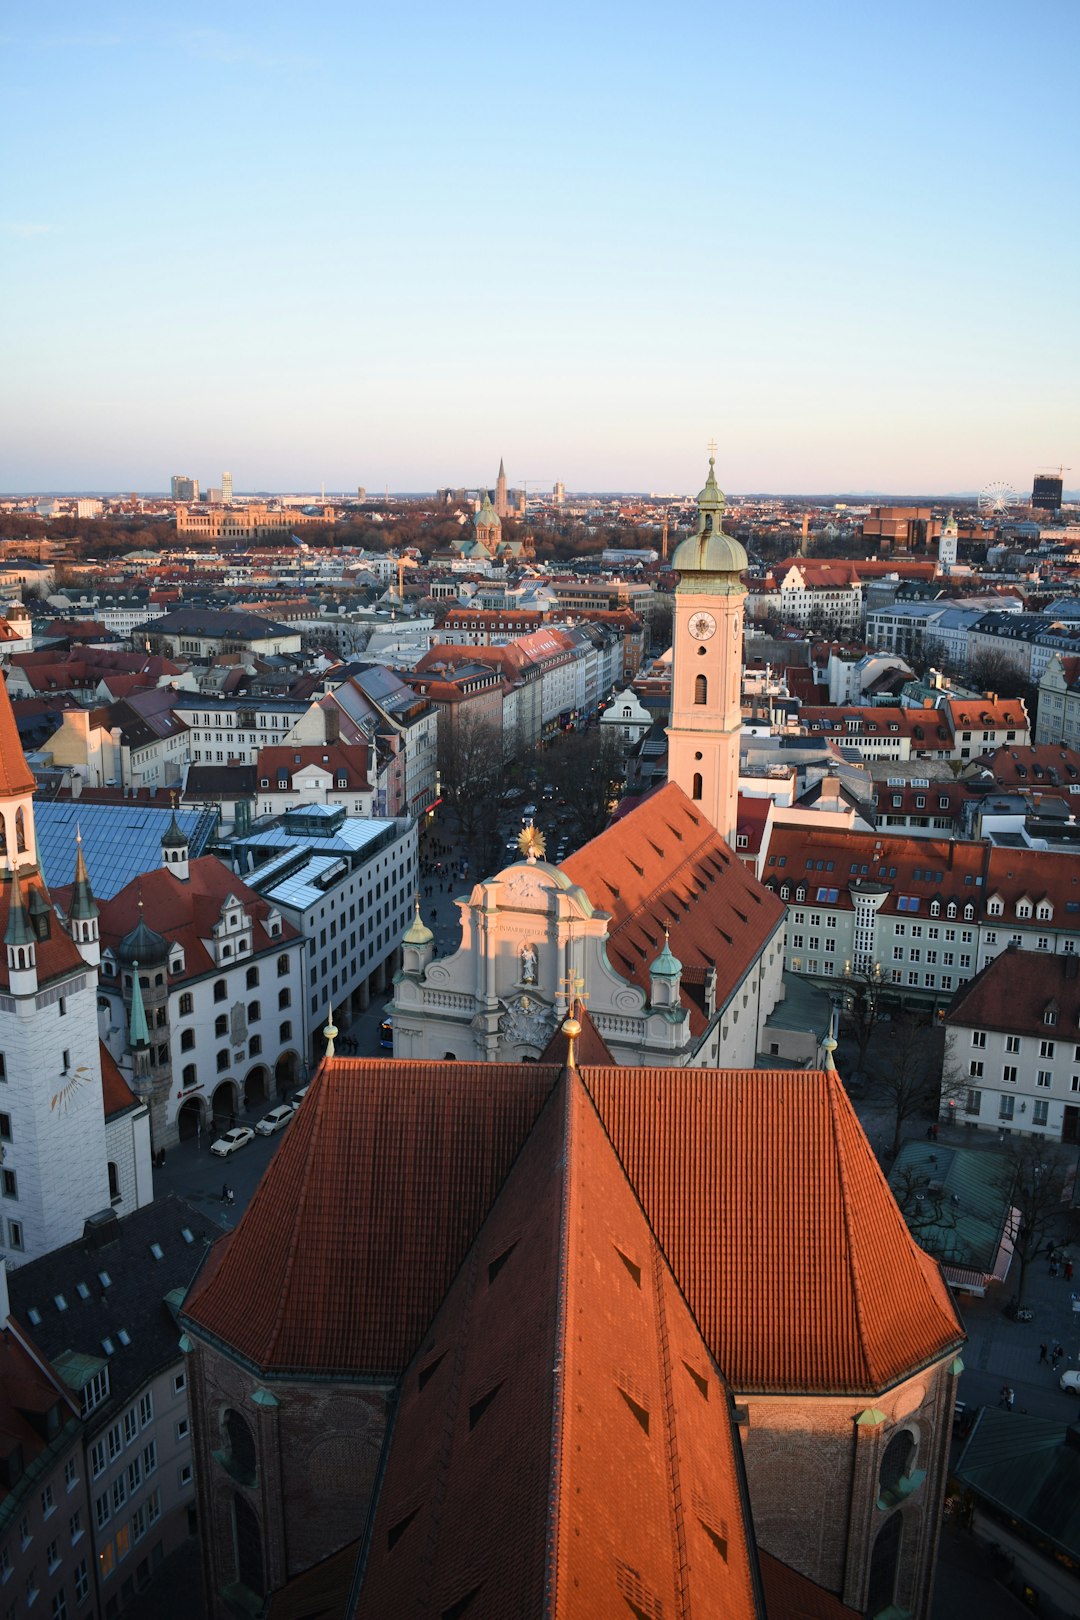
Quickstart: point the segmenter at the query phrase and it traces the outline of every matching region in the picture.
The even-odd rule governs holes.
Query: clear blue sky
[[[1,489],[164,488],[175,471],[212,483],[229,467],[239,489],[423,488],[493,479],[502,454],[511,482],[686,491],[701,485],[707,440],[716,435],[720,481],[730,490],[957,490],[1004,478],[1025,487],[1037,465],[1080,462],[1076,61],[1080,55],[1080,7],[1072,0],[759,1],[755,5],[555,2],[536,6],[193,0],[173,8],[41,1],[7,11],[3,183],[0,195]]]

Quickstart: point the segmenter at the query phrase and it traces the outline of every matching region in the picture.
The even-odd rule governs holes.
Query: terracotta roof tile
[[[649,993],[649,966],[662,948],[665,927],[669,929],[671,949],[684,968],[702,970],[711,962],[717,969],[717,1006],[724,1005],[785,915],[782,903],[755,878],[677,784],[669,783],[643,799],[637,807],[560,865],[565,875],[584,890],[594,907],[612,913],[607,955],[619,973]],[[684,986],[683,1003],[689,1011],[692,1034],[700,1036],[709,1023],[702,1006]]]
[[[336,1059],[323,1065],[213,1275],[200,1285],[188,1307],[193,1321],[262,1370],[396,1375],[414,1352],[554,1082],[558,1070],[548,1066],[453,1064]],[[280,1286],[266,1288],[268,1267]]]
[[[938,1268],[913,1241],[836,1074],[621,1068],[582,1071],[612,1140],[717,1363],[737,1391],[864,1391],[884,1389],[961,1342],[962,1332]]]
[[[768,1620],[860,1620],[860,1613],[845,1604],[833,1594],[818,1586],[808,1578],[761,1549],[759,1557]]]
[[[732,1620],[757,1616],[755,1572],[744,1523],[740,1462],[726,1391],[577,1075],[565,1070],[405,1377],[367,1555],[357,1620],[417,1612],[439,1614],[474,1591],[468,1612],[479,1620],[626,1613],[625,1598],[637,1599],[647,1614],[690,1612]]]
[[[35,779],[25,759],[5,680],[0,679],[0,798],[10,798],[33,793],[36,786]]]
[[[111,1053],[103,1042],[99,1042],[100,1059],[104,1113],[107,1119],[140,1105],[138,1098],[125,1081]]]
[[[1051,955],[1039,952],[1007,949],[996,957],[956,993],[946,1016],[946,1023],[1024,1035],[1075,1040],[1080,1023],[1080,957],[1072,953]],[[1056,1016],[1049,1026],[1045,1020],[1048,1010]]]
[[[581,1026],[581,1033],[575,1040],[576,1061],[579,1065],[594,1064],[603,1066],[616,1064],[616,1060],[586,1009],[579,1004],[575,1015]],[[561,1067],[567,1061],[569,1054],[569,1037],[563,1033],[562,1023],[553,1032],[538,1061],[542,1064],[555,1064]]]

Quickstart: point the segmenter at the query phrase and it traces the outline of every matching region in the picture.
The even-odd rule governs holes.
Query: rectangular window
[[[1040,1057],[1053,1059],[1055,1051],[1055,1042],[1051,1040],[1043,1040],[1040,1045]]]
[[[969,1068],[969,1074],[971,1077],[982,1078],[984,1071],[984,1066],[982,1061],[978,1060],[971,1060]]]
[[[1002,1073],[1002,1078],[1004,1082],[1015,1084],[1017,1081],[1018,1071],[1016,1066],[1004,1066]]]
[[[89,1581],[86,1560],[82,1559],[73,1571],[74,1577],[76,1601],[80,1603],[84,1602],[89,1592]]]
[[[1043,1126],[1047,1124],[1048,1120],[1048,1115],[1049,1103],[1047,1099],[1037,1099],[1033,1105],[1033,1124]]]
[[[125,1503],[127,1494],[125,1480],[122,1472],[113,1480],[111,1488],[111,1501],[113,1512],[118,1511]]]
[[[92,1477],[96,1479],[105,1471],[107,1464],[104,1441],[97,1441],[90,1447],[90,1460]]]
[[[110,1429],[107,1436],[109,1460],[113,1461],[120,1455],[123,1449],[123,1441],[121,1423],[116,1423]]]
[[[138,1434],[138,1420],[136,1411],[134,1407],[124,1414],[123,1424],[124,1430],[124,1445],[131,1444]]]
[[[151,1441],[144,1449],[142,1453],[142,1461],[144,1472],[148,1476],[157,1468],[156,1441]]]
[[[147,1528],[145,1507],[140,1506],[133,1515],[131,1522],[132,1538],[137,1542],[145,1535]]]
[[[65,1484],[68,1491],[74,1488],[78,1481],[79,1476],[77,1462],[75,1458],[69,1458],[65,1465]]]
[[[986,1032],[977,1030],[972,1032],[971,1041],[972,1046],[978,1048],[986,1048]]]
[[[53,1489],[50,1483],[43,1488],[40,1496],[42,1513],[43,1517],[48,1518],[55,1510],[55,1505]]]
[[[148,1391],[141,1396],[138,1405],[140,1427],[144,1428],[153,1420],[153,1396],[152,1391]]]
[[[1044,1088],[1051,1088],[1053,1077],[1052,1071],[1041,1069],[1037,1071],[1037,1086]]]
[[[175,1426],[175,1433],[177,1441],[182,1441],[188,1438],[190,1431],[190,1423],[188,1417],[178,1421]]]
[[[1002,1095],[999,1100],[999,1118],[1003,1120],[1012,1120],[1014,1116],[1015,1106],[1015,1099],[1010,1095]]]
[[[76,1510],[69,1518],[69,1536],[71,1544],[75,1545],[81,1537],[83,1533],[83,1529],[81,1523],[81,1514],[80,1510]]]
[[[141,1485],[142,1479],[141,1462],[139,1458],[135,1458],[129,1465],[127,1473],[128,1494],[134,1495]]]
[[[96,1524],[99,1529],[103,1528],[109,1521],[111,1514],[108,1492],[104,1492],[96,1499],[95,1508]]]
[[[182,1372],[175,1375],[173,1381],[174,1393],[178,1394],[182,1392],[186,1389],[186,1373]]]
[[[159,1491],[155,1490],[147,1500],[146,1505],[148,1521],[152,1525],[161,1515],[160,1495]]]

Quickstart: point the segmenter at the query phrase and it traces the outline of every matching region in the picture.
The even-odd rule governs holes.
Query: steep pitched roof
[[[443,1297],[558,1074],[554,1067],[335,1059],[322,1065],[273,1162],[277,1169],[261,1181],[215,1272],[189,1302],[195,1324],[233,1347],[244,1359],[263,1369],[346,1375],[397,1374],[408,1361]],[[267,1266],[277,1286],[266,1288]]]
[[[836,1074],[603,1067],[582,1069],[582,1078],[715,1361],[737,1390],[869,1393],[887,1387],[961,1342],[962,1334],[937,1267],[913,1242]],[[549,1066],[336,1059],[325,1063],[213,1274],[202,1280],[187,1309],[193,1324],[260,1369],[316,1375],[396,1376],[412,1357],[554,1084],[558,1072]]]
[[[124,1079],[114,1058],[103,1042],[99,1043],[103,1103],[105,1118],[109,1119],[140,1105],[139,1100]]]
[[[1059,1031],[1071,1041],[1080,1025],[1080,959],[1072,953],[1050,955],[1039,952],[1007,949],[988,963],[974,978],[962,985],[953,998],[945,1019],[948,1024],[1026,1035],[1052,1036]],[[1044,1023],[1048,1009],[1056,1015],[1053,1025]]]
[[[0,679],[0,799],[34,793],[36,785],[35,779],[25,759],[5,680]]]
[[[584,1070],[584,1079],[717,1363],[736,1391],[863,1391],[886,1388],[961,1342],[962,1332],[937,1266],[915,1246],[836,1073],[615,1068]]]
[[[365,1560],[356,1620],[408,1612],[443,1613],[472,1592],[468,1613],[479,1620],[612,1614],[631,1598],[648,1614],[686,1612],[732,1620],[760,1615],[752,1553],[746,1528],[738,1450],[725,1389],[576,1073],[565,1070],[405,1377]]]
[[[711,962],[717,969],[717,1005],[724,1005],[785,915],[783,905],[732,852],[724,840],[678,786],[670,782],[645,798],[636,808],[561,864],[561,871],[584,890],[595,907],[612,912],[607,955],[619,973],[649,992],[649,965],[661,947],[665,928],[669,928],[671,949],[685,968],[682,995],[694,1036],[702,1034],[709,1022],[702,1003],[689,989]]]
[[[56,917],[48,889],[37,871],[24,869],[20,874],[23,905],[29,906],[34,895],[39,895],[45,904],[39,913],[47,919],[48,933],[47,938],[37,938],[35,945],[36,966],[39,986],[84,968],[83,960],[75,944]],[[0,940],[7,931],[10,902],[12,898],[12,883],[8,874],[0,875]],[[8,989],[9,979],[6,952],[0,950],[0,989]]]

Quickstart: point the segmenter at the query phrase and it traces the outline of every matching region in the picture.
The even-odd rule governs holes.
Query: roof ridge
[[[848,1254],[848,1268],[851,1277],[858,1343],[863,1364],[864,1379],[871,1377],[865,1327],[862,1281],[854,1244],[851,1177],[848,1172],[847,1157],[844,1147],[837,1090],[840,1084],[834,1073],[826,1070],[828,1115],[832,1128],[834,1149],[841,1192],[841,1209]]]
[[[299,1253],[301,1231],[306,1229],[303,1213],[312,1179],[314,1165],[320,1156],[309,1150],[304,1156],[303,1167],[293,1202],[296,1213],[289,1235],[284,1262],[281,1271],[281,1285],[276,1292],[276,1300],[268,1342],[267,1363],[273,1359],[286,1312],[286,1300],[291,1304],[290,1283]],[[312,1105],[311,1099],[305,1099],[309,1107],[312,1124],[309,1130],[309,1139],[317,1135],[321,1109]],[[318,1080],[323,1080],[325,1085],[324,1069],[326,1060],[325,1056],[310,1083],[313,1088]],[[268,1179],[264,1178],[259,1186],[266,1187]]]
[[[561,1483],[564,1465],[565,1387],[568,1327],[567,1322],[567,1278],[569,1269],[571,1174],[571,1152],[576,1145],[572,1139],[572,1083],[582,1084],[576,1072],[565,1068],[547,1101],[550,1105],[559,1086],[563,1087],[563,1181],[560,1216],[556,1287],[555,1357],[552,1374],[551,1423],[547,1506],[548,1526],[544,1589],[544,1614],[554,1616],[558,1593],[558,1574],[560,1566],[561,1500]]]

